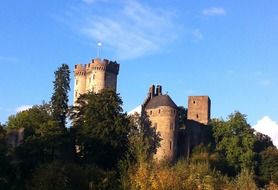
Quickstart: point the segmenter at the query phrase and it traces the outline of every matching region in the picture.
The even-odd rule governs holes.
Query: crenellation
[[[116,90],[117,82],[117,77],[119,70],[119,65],[116,61],[114,62],[107,59],[102,60],[98,58],[94,59],[92,59],[90,63],[84,65],[80,64],[75,65],[75,69],[74,71],[75,77],[75,81],[80,81],[79,85],[75,85],[74,90],[75,92],[74,101],[75,103],[80,94],[86,93],[87,92],[92,91],[96,93],[100,92],[103,89],[108,88]]]
[[[170,96],[162,93],[162,85],[151,85],[146,98],[141,106],[142,110],[142,114],[146,114],[150,121],[152,127],[156,128],[156,130],[160,135],[161,141],[156,153],[155,153],[154,158],[159,161],[165,160],[169,162],[172,162],[176,160],[178,156],[184,157],[189,155],[193,148],[198,145],[205,142],[205,140],[203,132],[210,120],[210,98],[207,96],[189,96],[188,101],[188,107],[187,114],[182,116],[179,114],[179,110],[177,106]],[[110,61],[107,59],[102,59],[97,58],[92,60],[87,64],[79,64],[75,65],[74,73],[75,77],[74,90],[74,103],[80,95],[91,91],[97,93],[104,89],[110,88],[116,90],[117,84],[117,76],[119,72],[119,64],[115,61]],[[179,128],[178,121],[179,117],[184,117],[185,121],[182,128]]]

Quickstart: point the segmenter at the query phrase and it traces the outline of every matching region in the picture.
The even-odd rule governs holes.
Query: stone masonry
[[[80,64],[75,65],[74,74],[75,78],[74,89],[74,101],[75,103],[80,94],[82,94],[86,93],[90,91],[97,93],[106,88],[110,88],[116,90],[117,84],[117,77],[119,70],[119,64],[116,63],[118,62],[113,62],[106,59],[102,60],[97,58],[93,60],[89,63],[84,65]]]

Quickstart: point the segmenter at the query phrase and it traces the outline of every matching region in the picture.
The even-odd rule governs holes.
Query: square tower
[[[210,110],[211,102],[209,97],[207,96],[189,96],[188,99],[188,109],[187,118],[188,120],[192,120],[206,125],[209,123],[210,119]]]

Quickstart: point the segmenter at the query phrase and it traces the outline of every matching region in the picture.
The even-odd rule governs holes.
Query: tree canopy
[[[114,90],[104,90],[99,93],[90,92],[90,93],[81,95],[77,101],[72,113],[71,119],[73,120],[73,124],[76,131],[76,142],[79,149],[79,153],[78,155],[81,160],[86,163],[95,163],[105,168],[110,168],[117,165],[117,160],[124,156],[127,150],[128,134],[130,130],[128,117],[123,111],[121,106],[123,101],[121,99]]]
[[[68,92],[70,89],[70,72],[69,68],[67,64],[62,64],[55,73],[55,80],[53,81],[54,85],[53,90],[54,90],[53,94],[51,98],[51,102],[52,114],[55,120],[59,122],[60,127],[65,127],[66,123],[66,118],[68,111]]]
[[[236,173],[240,171],[240,169],[247,168],[252,170],[254,166],[254,155],[255,157],[254,148],[255,138],[252,130],[250,126],[246,120],[246,116],[239,112],[235,112],[229,116],[227,121],[221,120],[214,120],[210,123],[213,127],[213,135],[215,139],[216,143],[216,150],[224,157],[225,157],[229,165],[234,168]]]

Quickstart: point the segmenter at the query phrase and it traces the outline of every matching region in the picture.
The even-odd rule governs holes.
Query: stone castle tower
[[[187,118],[188,120],[192,120],[200,123],[206,125],[209,123],[210,119],[210,106],[211,102],[209,97],[207,96],[189,96],[188,101],[188,109]]]
[[[148,95],[145,101],[142,105],[142,109],[143,113],[147,114],[152,126],[156,128],[161,137],[160,145],[155,155],[155,159],[159,161],[164,160],[170,162],[174,161],[178,157],[188,157],[193,148],[202,143],[206,143],[206,128],[210,120],[210,110],[211,102],[209,96],[188,96],[188,109],[186,115],[178,115],[178,108],[172,99],[167,95],[162,95],[162,88],[159,84],[156,88],[153,84],[149,90]],[[179,117],[186,118],[185,127],[179,128],[177,119]]]
[[[201,144],[206,144],[210,141],[207,137],[207,128],[210,121],[210,110],[211,102],[209,97],[207,96],[189,96],[188,99],[188,106],[186,118],[185,128],[180,128],[179,130],[178,141],[178,156],[185,157],[189,157],[191,152],[193,148]]]
[[[78,99],[79,95],[87,92],[90,91],[97,93],[106,88],[110,88],[116,90],[117,84],[117,77],[119,70],[119,64],[116,63],[118,62],[113,62],[106,59],[100,60],[102,59],[97,58],[93,60],[89,63],[84,65],[80,64],[75,65],[74,74],[75,81],[74,86],[74,103]]]
[[[155,159],[159,161],[164,160],[171,162],[176,159],[177,151],[177,131],[178,133],[177,124],[177,107],[171,98],[167,95],[162,95],[162,88],[159,84],[156,88],[153,84],[149,90],[148,96],[142,106],[142,110],[148,115],[150,122],[151,120],[152,127],[155,127],[158,133],[160,133],[160,139],[161,137],[160,146],[155,155]]]
[[[162,87],[157,84],[156,88],[153,84],[149,89],[147,97],[141,107],[141,114],[146,114],[151,122],[152,127],[154,127],[160,135],[161,141],[154,158],[158,161],[164,160],[170,162],[175,161],[178,156],[184,157],[189,155],[193,148],[198,145],[205,142],[204,131],[210,120],[210,110],[211,102],[209,96],[189,96],[188,101],[188,106],[187,115],[182,116],[178,114],[179,109],[169,95],[162,94]],[[74,104],[79,96],[90,91],[97,93],[106,88],[110,88],[116,90],[117,86],[117,77],[119,70],[119,64],[105,59],[96,58],[89,63],[84,65],[80,64],[75,65],[74,74],[75,79],[74,88]],[[186,119],[185,128],[179,128],[178,123],[178,116]]]

